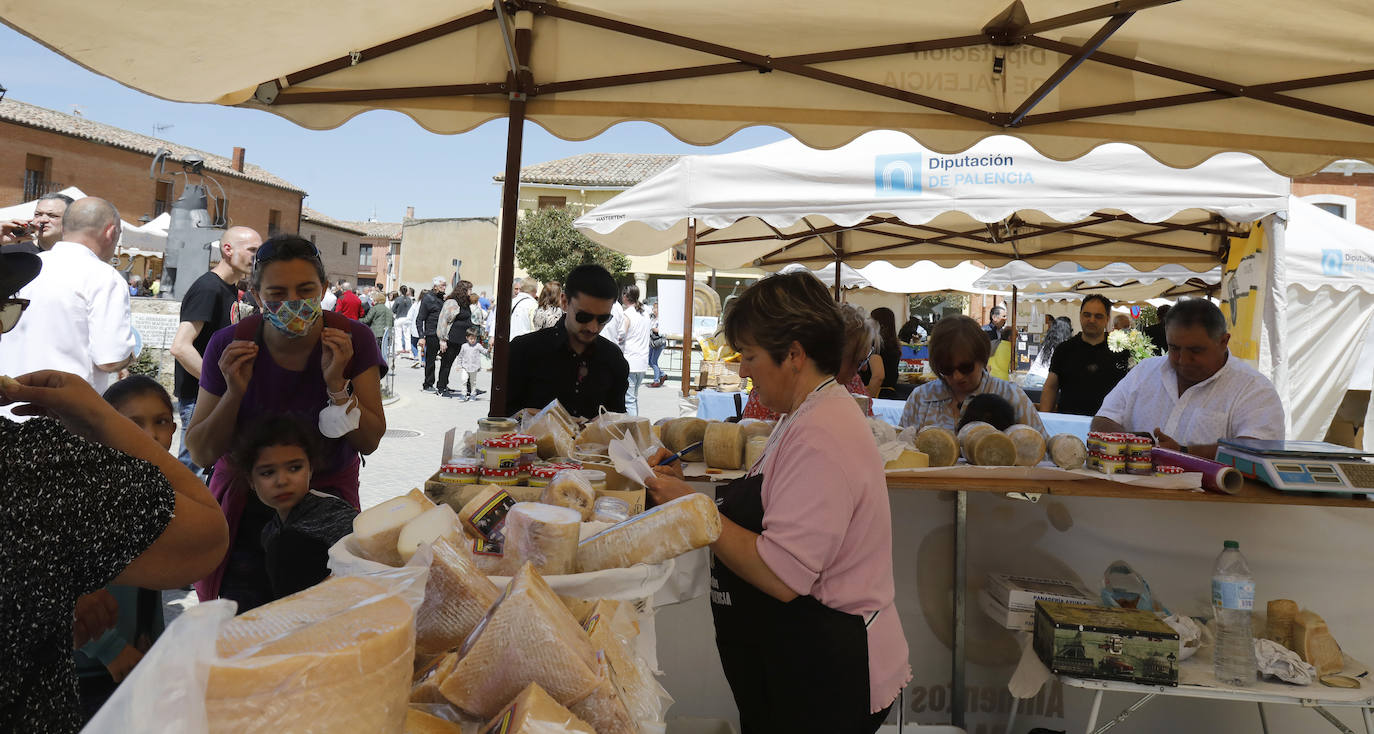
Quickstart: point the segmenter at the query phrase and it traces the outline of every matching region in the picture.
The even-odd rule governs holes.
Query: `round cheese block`
[[[980,421],[973,421],[962,426],[957,433],[957,440],[963,456],[968,462],[975,463],[972,453],[973,442],[976,438],[989,433],[1000,433],[995,427],[988,423]]]
[[[1069,470],[1083,468],[1088,456],[1086,447],[1081,439],[1072,434],[1063,433],[1052,436],[1048,443],[1048,453],[1052,462],[1060,468]]]
[[[954,433],[950,430],[934,426],[927,426],[919,431],[915,439],[915,445],[918,450],[928,456],[929,466],[934,467],[951,466],[956,463],[959,457],[959,447]]]
[[[774,426],[773,422],[757,419],[744,419],[738,422],[744,437],[746,441],[750,438],[758,436],[766,438],[770,436]]]
[[[714,468],[732,470],[741,468],[744,456],[744,443],[742,431],[739,425],[735,423],[712,422],[707,424],[704,434],[703,452],[707,466]]]
[[[661,430],[661,437],[664,444],[670,451],[677,452],[692,444],[703,440],[707,425],[707,421],[693,417],[686,417],[672,420],[664,424]],[[703,452],[698,449],[683,455],[683,461],[703,461]]]
[[[919,450],[909,449],[903,449],[901,455],[897,458],[885,463],[884,470],[891,470],[917,468],[926,468],[930,466],[930,460],[929,456]]]
[[[1046,451],[1046,442],[1040,431],[1028,425],[1022,424],[1015,424],[1006,429],[1005,433],[1012,441],[1016,450],[1015,466],[1034,466],[1038,464],[1044,459]]]
[[[986,466],[1010,466],[1015,465],[1017,454],[1016,448],[1010,437],[994,430],[990,432],[978,432],[966,444],[966,457],[971,463]]]

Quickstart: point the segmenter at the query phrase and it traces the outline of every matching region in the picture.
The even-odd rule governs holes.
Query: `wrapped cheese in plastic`
[[[415,674],[412,684],[409,701],[413,704],[448,704],[447,700],[443,696],[439,689],[439,682],[451,674],[458,661],[457,652],[435,657]]]
[[[406,716],[404,734],[463,734],[463,730],[460,725],[414,708],[408,708]]]
[[[233,619],[222,627],[215,647],[220,658],[211,664],[204,697],[210,732],[229,734],[277,733],[287,731],[361,731],[400,734],[403,730],[414,660],[414,614],[409,604],[382,583],[362,577],[334,577],[306,590],[252,610]]]
[[[502,544],[478,538],[471,540],[470,546],[476,567],[484,576],[507,576],[513,573],[507,566]]]
[[[488,485],[481,488],[473,498],[467,502],[459,512],[459,519],[472,534],[496,543],[501,543],[501,529],[504,524],[506,514],[515,503],[506,490],[495,485]]]
[[[402,566],[402,560],[396,547],[401,531],[408,522],[434,506],[421,492],[420,498],[410,495],[393,498],[368,509],[355,516],[353,523],[353,537],[359,551],[370,560],[394,566]]]
[[[461,540],[455,543],[446,538],[441,538],[432,545],[433,557],[425,592],[425,599],[416,614],[416,648],[421,655],[430,655],[460,647],[501,593],[480,570],[466,543]]]
[[[482,729],[482,734],[599,734],[589,724],[573,714],[552,697],[536,683],[531,683]]]
[[[539,457],[546,459],[552,457],[569,455],[572,451],[579,426],[556,399],[533,417],[523,422],[522,432],[535,438]]]
[[[539,574],[527,563],[517,571],[503,593],[465,643],[457,667],[440,684],[440,690],[448,700],[467,712],[484,717],[493,717],[529,683],[537,683],[560,703],[573,703],[587,697],[600,683],[596,655],[585,632]]]
[[[575,715],[589,723],[598,734],[640,734],[639,726],[629,712],[620,689],[616,682],[603,653],[598,653],[598,664],[599,679],[595,688],[585,697],[572,705],[570,709]]]
[[[539,497],[539,502],[549,505],[554,505],[571,509],[578,513],[582,521],[588,521],[592,519],[596,494],[591,484],[580,470],[564,470],[554,475]]]
[[[720,517],[712,498],[700,493],[693,493],[658,506],[615,525],[582,541],[578,546],[577,565],[579,573],[631,566],[638,563],[656,563],[708,545],[719,537],[721,530]]]
[[[609,666],[612,677],[619,689],[624,703],[632,718],[640,722],[658,722],[664,719],[664,704],[673,700],[653,676],[648,667],[635,653],[629,639],[622,632],[633,625],[619,612],[627,606],[613,601],[601,601],[593,609],[583,624],[587,631],[594,647],[602,651]]]
[[[512,507],[505,520],[503,551],[512,565],[521,566],[528,563],[543,576],[573,573],[576,568],[577,548],[582,517],[577,511],[566,507],[540,503],[518,503]]]

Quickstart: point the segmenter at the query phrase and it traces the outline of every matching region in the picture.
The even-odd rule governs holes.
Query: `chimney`
[[[237,146],[233,148],[231,167],[238,172],[243,172],[244,168],[245,149]]]
[[[414,211],[415,211],[413,206],[406,207],[405,219],[409,220],[414,218]]]

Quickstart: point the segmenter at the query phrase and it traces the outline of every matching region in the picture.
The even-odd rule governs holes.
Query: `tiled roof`
[[[228,158],[160,139],[129,131],[82,117],[63,113],[7,98],[0,100],[0,121],[6,121],[38,129],[47,130],[152,156],[161,148],[169,149],[172,159],[179,161],[189,156],[200,156],[204,161],[206,170],[214,175],[234,177],[304,194],[302,189],[254,164],[246,163],[242,172],[232,169],[232,161]]]
[[[356,223],[343,221],[332,218],[308,207],[302,207],[301,220],[312,222],[324,226],[364,236],[371,236]]]
[[[633,186],[664,170],[683,156],[662,154],[587,153],[521,168],[521,182],[527,184],[546,184],[600,186]],[[499,182],[504,180],[504,175],[498,175],[493,178]]]
[[[364,233],[366,237],[377,238],[400,239],[403,224],[401,222],[353,221],[342,220],[341,224]]]

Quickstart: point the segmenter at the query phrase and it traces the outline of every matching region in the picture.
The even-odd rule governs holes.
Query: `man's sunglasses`
[[[270,239],[258,248],[254,256],[254,268],[259,267],[263,264],[274,260],[283,259],[312,258],[317,260],[321,258],[320,252],[314,244],[307,241],[291,239],[283,240]]]
[[[595,319],[599,325],[605,325],[613,318],[613,314],[594,314],[584,311],[578,310],[574,316],[575,320],[579,323],[585,324]]]
[[[29,306],[30,301],[26,299],[12,298],[10,299],[0,300],[0,334],[9,332],[16,326],[21,314]]]
[[[968,361],[952,367],[948,369],[941,368],[937,368],[937,374],[944,377],[952,377],[956,374],[972,374],[978,363],[972,361]]]

